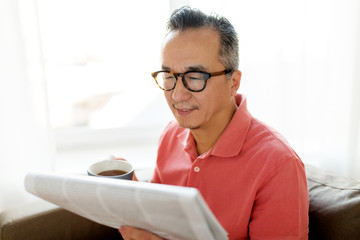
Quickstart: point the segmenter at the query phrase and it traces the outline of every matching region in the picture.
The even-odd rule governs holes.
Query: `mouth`
[[[199,109],[197,108],[199,107],[194,106],[186,107],[180,106],[176,106],[178,105],[173,104],[173,107],[179,115],[184,116],[188,115],[194,111]]]

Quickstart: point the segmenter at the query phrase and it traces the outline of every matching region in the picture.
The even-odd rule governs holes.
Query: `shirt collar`
[[[197,157],[198,156],[195,144],[195,141],[189,129],[183,129],[180,134],[177,135],[178,139],[184,147],[184,151],[187,153],[190,158],[191,161],[194,161]]]
[[[239,154],[241,150],[251,123],[252,118],[250,114],[247,109],[246,96],[239,94],[235,97],[238,108],[234,114],[229,124],[215,144],[212,149],[209,150],[208,153],[209,154],[221,157],[229,157],[234,156]],[[189,129],[184,129],[177,137],[183,146],[185,151],[190,155],[197,154],[194,139]]]
[[[236,97],[236,104],[238,105],[238,109],[236,111],[229,124],[211,150],[210,154],[222,157],[229,157],[234,156],[239,154],[245,141],[249,128],[251,124],[252,118],[251,114],[247,111],[247,103],[245,95],[238,94]]]

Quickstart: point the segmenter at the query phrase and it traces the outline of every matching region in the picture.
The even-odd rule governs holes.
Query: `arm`
[[[249,224],[249,234],[251,239],[263,239],[267,238],[278,239],[307,239],[308,213],[308,196],[305,172],[303,166],[295,159],[288,159],[284,165],[280,166],[267,177],[258,191],[255,200],[251,216],[251,220]]]

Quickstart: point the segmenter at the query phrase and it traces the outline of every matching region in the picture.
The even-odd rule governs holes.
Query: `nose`
[[[172,91],[172,99],[176,102],[181,102],[189,100],[191,97],[191,92],[185,88],[185,87],[182,81],[182,77],[178,76],[177,77],[177,82],[175,87]]]

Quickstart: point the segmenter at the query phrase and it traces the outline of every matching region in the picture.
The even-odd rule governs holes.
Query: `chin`
[[[200,126],[198,125],[192,124],[181,122],[177,120],[177,124],[178,123],[180,127],[185,128],[192,130],[195,130],[200,128]]]
[[[192,120],[187,117],[187,119],[188,121],[185,120],[184,117],[177,115],[176,111],[174,114],[174,116],[175,118],[180,127],[185,128],[192,130],[199,129],[200,127],[201,126],[197,123],[193,121],[194,122],[192,122],[188,120]]]

